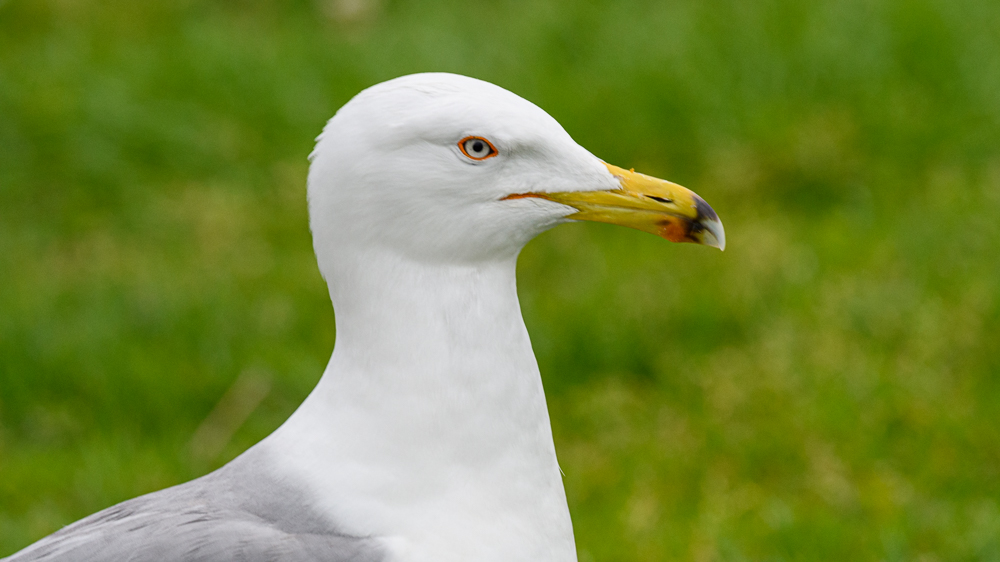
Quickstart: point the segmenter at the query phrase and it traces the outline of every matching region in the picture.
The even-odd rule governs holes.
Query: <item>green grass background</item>
[[[317,381],[334,343],[333,314],[312,254],[305,202],[306,157],[325,120],[361,88],[401,74],[435,70],[469,74],[509,88],[551,112],[579,142],[607,161],[678,181],[704,195],[725,221],[730,246],[724,253],[599,224],[568,225],[545,234],[526,248],[518,265],[522,306],[544,377],[582,561],[730,560],[1000,560],[1000,4],[990,0],[836,0],[500,1],[246,0],[0,0],[0,555],[8,554],[86,514],[131,497],[184,481],[221,465],[280,425]],[[251,373],[270,390],[244,421],[236,414],[229,434],[210,452],[194,455],[191,438],[242,373]]]

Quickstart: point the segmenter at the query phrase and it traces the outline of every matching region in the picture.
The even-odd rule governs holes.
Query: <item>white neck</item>
[[[519,309],[515,275],[516,255],[499,261],[460,265],[415,263],[390,253],[369,252],[338,257],[336,271],[326,271],[337,318],[337,344],[320,383],[293,416],[264,443],[289,475],[306,483],[319,505],[347,533],[383,537],[394,559],[418,562],[529,560],[568,562],[576,560],[572,529],[556,458],[540,376]]]

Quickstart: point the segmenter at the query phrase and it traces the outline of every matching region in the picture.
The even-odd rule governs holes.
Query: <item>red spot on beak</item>
[[[670,219],[661,223],[660,236],[672,242],[684,242],[690,240],[689,234],[689,230],[682,220],[676,219]]]

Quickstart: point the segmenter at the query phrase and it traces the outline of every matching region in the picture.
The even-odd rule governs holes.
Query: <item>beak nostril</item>
[[[673,199],[664,198],[656,196],[650,195],[644,195],[648,198],[662,203],[673,203]]]

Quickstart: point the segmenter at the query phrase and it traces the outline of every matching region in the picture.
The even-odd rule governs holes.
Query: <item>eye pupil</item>
[[[473,142],[472,148],[473,152],[478,153],[482,152],[484,150],[484,146],[483,142],[478,140]]]

